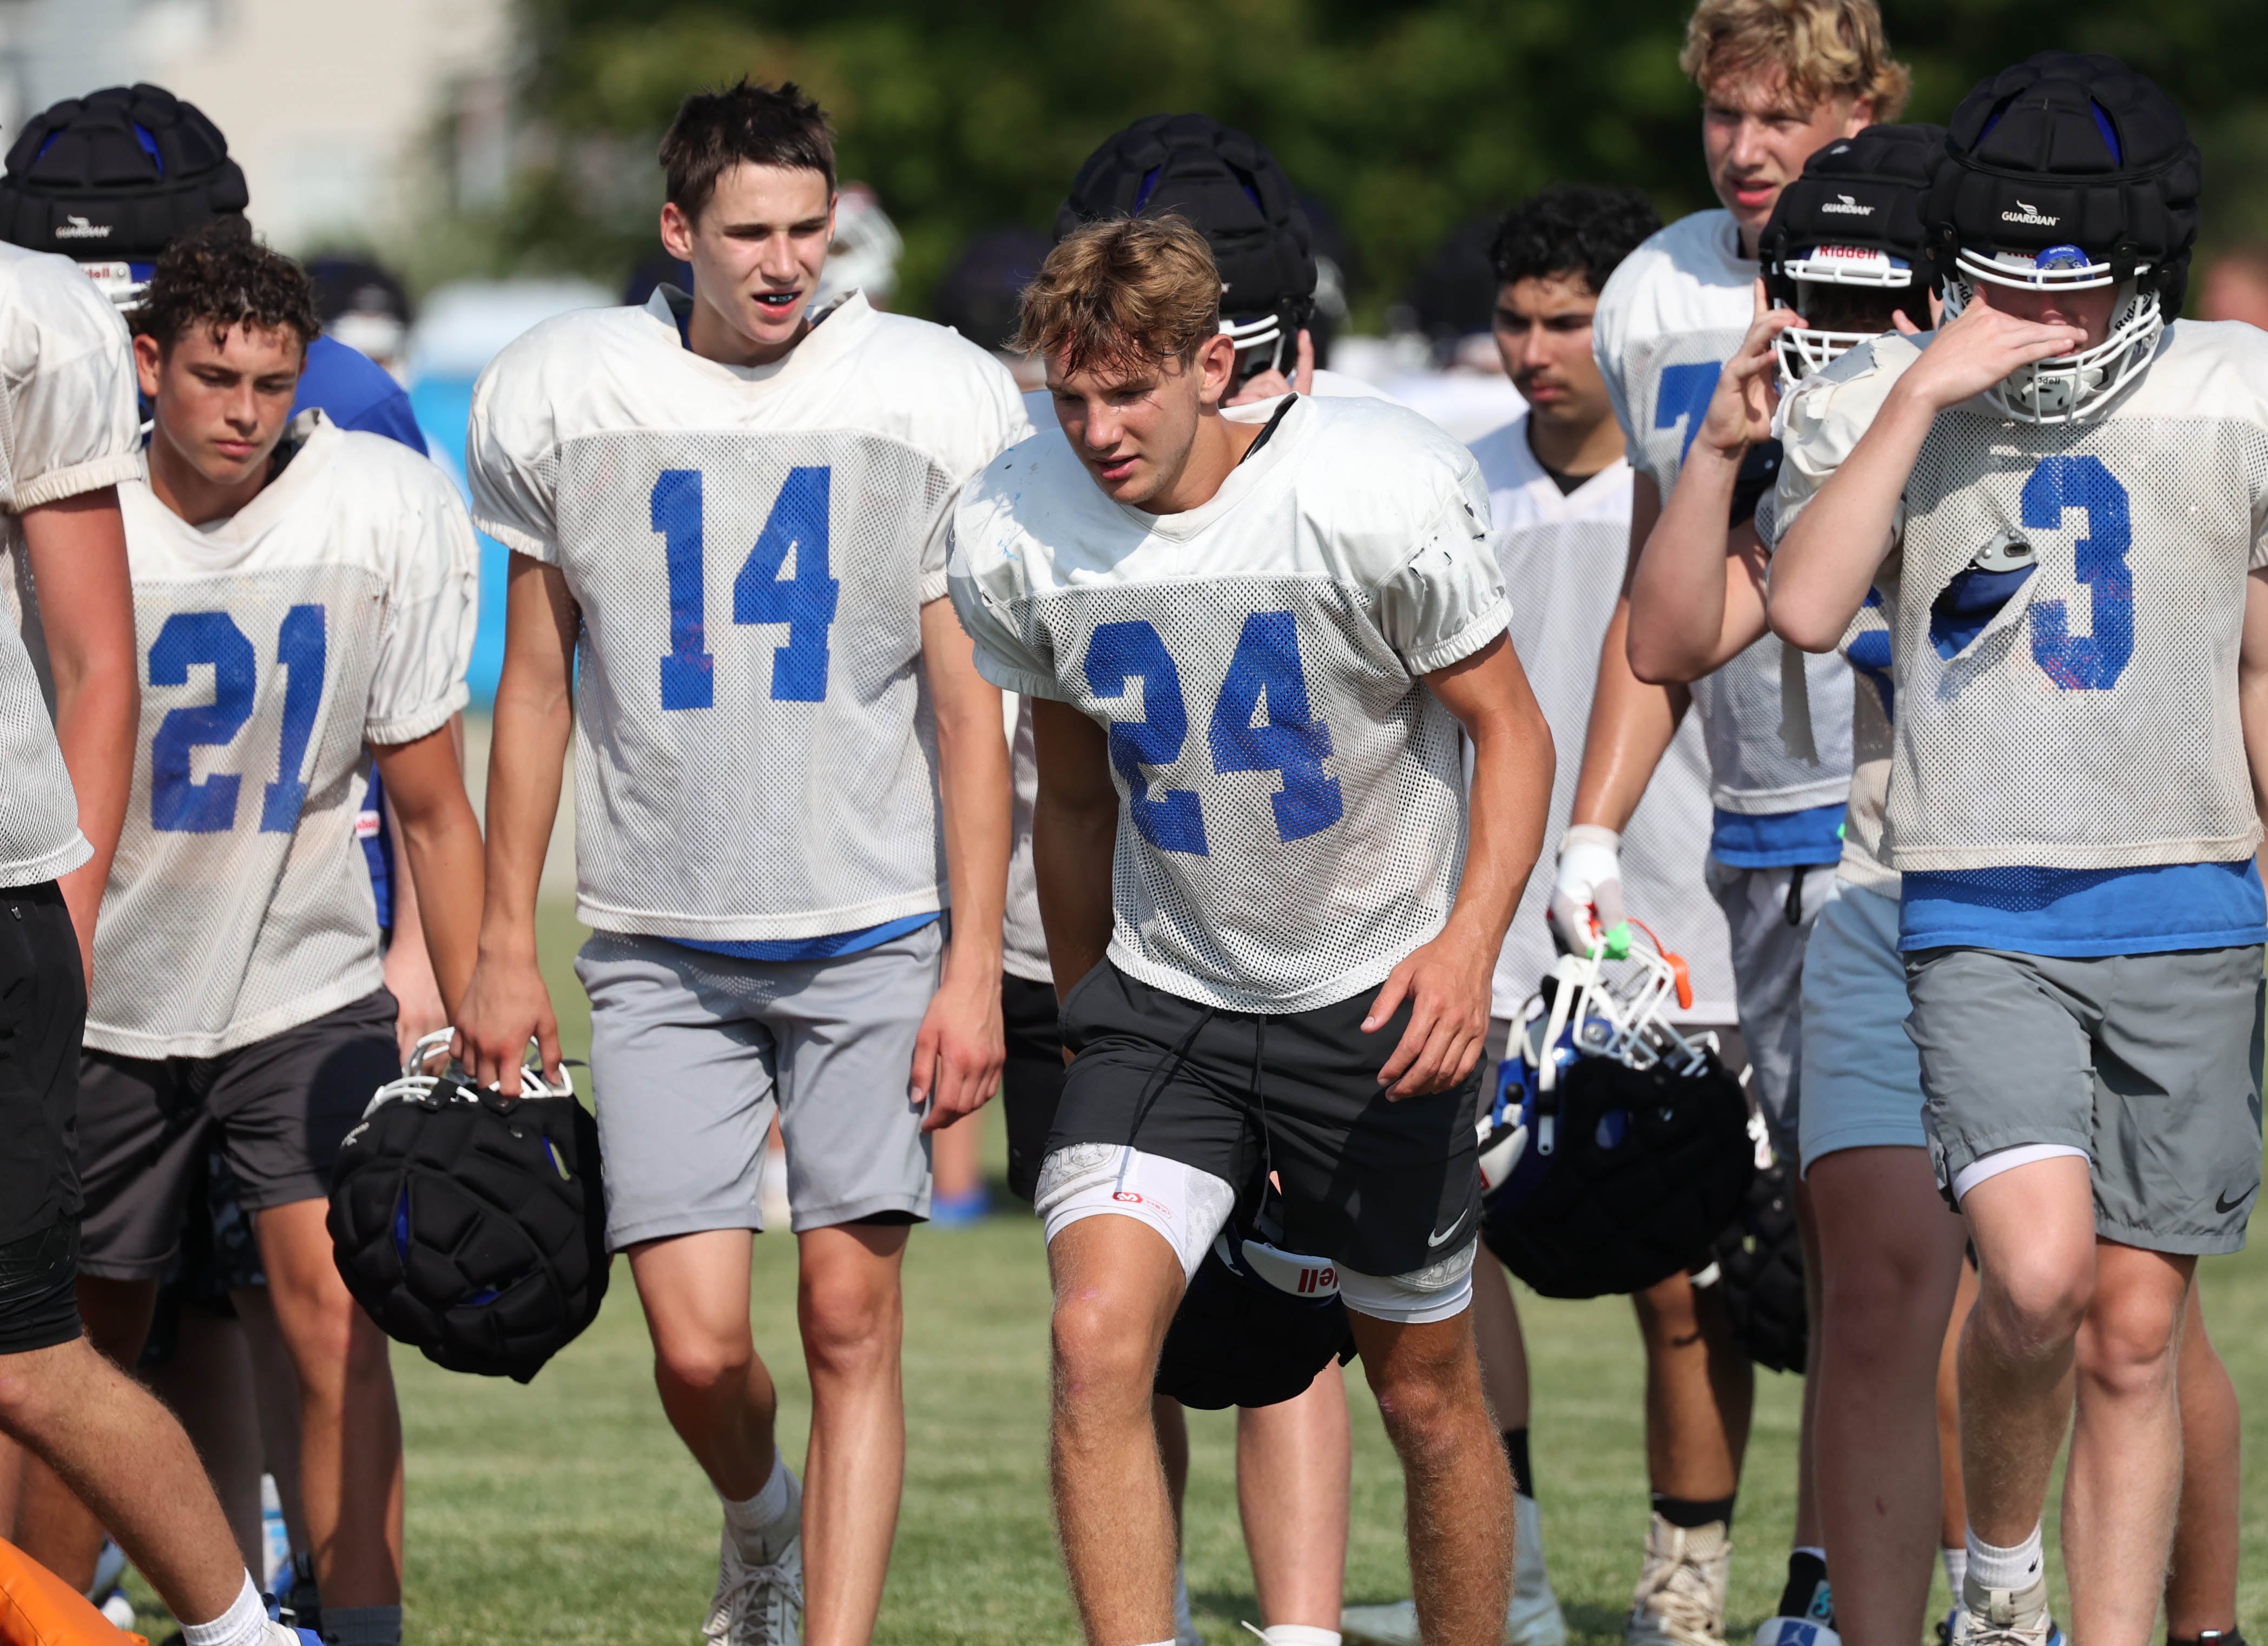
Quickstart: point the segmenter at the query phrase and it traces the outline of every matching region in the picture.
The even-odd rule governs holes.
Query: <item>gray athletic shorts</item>
[[[1727,917],[1737,1007],[1751,1075],[1748,1090],[1766,1123],[1775,1151],[1786,1160],[1796,1157],[1800,1118],[1801,992],[1806,937],[1837,877],[1832,865],[1737,869],[1711,858],[1705,865],[1706,885]]]
[[[2061,959],[1955,946],[1908,954],[1909,1032],[1918,1051],[1929,1144],[1941,1187],[1992,1152],[2029,1144],[2080,1149],[2091,1157],[2098,1233],[2118,1243],[2174,1254],[2223,1253],[2240,1250],[2260,1176],[2263,948],[2253,945],[2121,957]]]
[[[1799,1126],[1802,1168],[1807,1173],[1815,1161],[1834,1151],[1865,1147],[1925,1147],[1919,1061],[1904,1027],[1909,1005],[1904,956],[1897,951],[1900,903],[1893,897],[1836,879],[1830,884],[1808,938],[1802,969],[1801,1062],[1804,1091]]]
[[[776,1109],[781,1123],[795,1232],[885,1216],[925,1219],[931,1201],[930,1146],[908,1091],[915,1040],[941,973],[942,920],[867,951],[832,959],[784,962],[738,959],[650,937],[596,932],[575,963],[593,1007],[592,1083],[605,1164],[609,1248],[713,1229],[763,1229],[760,1206],[768,1131]]]
[[[239,1202],[247,1213],[328,1196],[339,1148],[378,1089],[400,1073],[394,996],[383,989],[250,1045],[211,1057],[130,1058],[90,1049],[82,1054],[77,1116],[77,1157],[85,1195],[80,1272],[118,1281],[161,1279],[179,1248],[191,1190],[206,1178],[209,1155],[217,1149],[237,1186]]]

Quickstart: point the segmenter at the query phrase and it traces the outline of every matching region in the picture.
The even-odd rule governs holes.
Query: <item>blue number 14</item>
[[[829,566],[829,467],[814,466],[791,468],[754,546],[733,581],[733,621],[740,625],[785,624],[789,638],[775,650],[770,694],[773,701],[816,702],[825,699],[830,659],[828,632],[837,613],[840,586]],[[664,540],[670,614],[670,650],[660,659],[660,698],[663,709],[708,708],[713,705],[714,660],[706,643],[703,476],[697,470],[672,469],[658,475],[649,499],[652,527]]]

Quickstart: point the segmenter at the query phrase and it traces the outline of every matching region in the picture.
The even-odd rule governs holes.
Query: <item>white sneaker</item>
[[[1624,1646],[1724,1646],[1723,1618],[1728,1582],[1731,1547],[1725,1522],[1691,1529],[1675,1526],[1657,1513],[1651,1519],[1644,1566],[1624,1634]]]
[[[1521,1495],[1516,1499],[1514,1586],[1508,1603],[1502,1638],[1505,1646],[1566,1646],[1568,1633],[1562,1610],[1551,1588],[1544,1563],[1537,1506],[1534,1499]],[[1341,1634],[1353,1646],[1421,1646],[1414,1601],[1406,1601],[1347,1607],[1342,1612]]]
[[[1963,1580],[1962,1604],[1952,1619],[1951,1646],[2064,1646],[2064,1635],[2050,1613],[2047,1585],[2044,1576],[2021,1591],[1988,1590],[1979,1586],[1972,1577]]]
[[[1754,1637],[1753,1646],[1841,1646],[1839,1635],[1830,1624],[1816,1619],[1792,1617],[1783,1615],[1766,1620],[1758,1628]]]
[[[1515,1499],[1515,1557],[1513,1589],[1508,1604],[1503,1638],[1506,1646],[1566,1646],[1568,1631],[1562,1610],[1551,1586],[1545,1565],[1537,1501],[1523,1494]]]
[[[803,1605],[799,1525],[800,1481],[789,1473],[791,1508],[768,1543],[769,1560],[753,1564],[741,1551],[728,1525],[721,1539],[720,1576],[702,1636],[708,1646],[800,1646]]]

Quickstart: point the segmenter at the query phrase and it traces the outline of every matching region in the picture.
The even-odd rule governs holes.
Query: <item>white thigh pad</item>
[[[1124,1145],[1090,1143],[1071,1145],[1051,1152],[1043,1162],[1035,1197],[1035,1209],[1043,1219],[1046,1239],[1051,1242],[1064,1228],[1089,1216],[1110,1213],[1147,1223],[1174,1248],[1187,1277],[1193,1277],[1206,1252],[1233,1212],[1236,1193],[1227,1181],[1192,1166]]]
[[[1450,1319],[1469,1306],[1472,1293],[1471,1273],[1480,1243],[1473,1239],[1454,1253],[1420,1269],[1389,1277],[1370,1276],[1338,1268],[1339,1296],[1348,1308],[1369,1317],[1397,1324],[1423,1324]]]

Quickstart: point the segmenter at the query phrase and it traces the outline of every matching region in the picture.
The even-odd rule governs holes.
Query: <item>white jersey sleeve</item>
[[[461,702],[473,596],[468,523],[449,478],[431,461],[379,435],[344,432],[311,412],[293,425],[297,449],[282,472],[235,517],[192,528],[139,482],[122,488],[142,665],[141,721],[129,812],[104,896],[85,1040],[119,1055],[208,1057],[259,1041],[372,993],[383,981],[370,879],[354,834],[365,740],[404,741],[439,727]]]
[[[466,473],[473,500],[473,518],[478,528],[512,550],[547,564],[558,564],[556,499],[558,444],[553,413],[555,402],[549,394],[519,393],[509,371],[500,377],[493,362],[476,382],[468,425]]]
[[[1258,1013],[1303,1011],[1372,987],[1445,923],[1462,862],[1464,794],[1457,724],[1418,678],[1484,647],[1504,628],[1508,609],[1487,543],[1485,500],[1471,456],[1415,414],[1377,400],[1301,400],[1205,506],[1182,515],[1145,517],[1107,499],[1060,438],[1033,440],[1004,455],[968,488],[957,510],[952,592],[988,673],[1002,685],[1021,676],[1103,725],[1122,809],[1113,868],[1115,964],[1181,997]],[[1228,415],[1263,423],[1277,407],[1270,401]]]
[[[0,586],[6,588],[7,621],[0,636],[0,886],[33,885],[76,869],[92,854],[78,829],[76,797],[54,732],[45,668],[46,650],[19,518],[24,511],[129,480],[138,472],[138,426],[130,350],[123,322],[70,261],[0,245]]]

